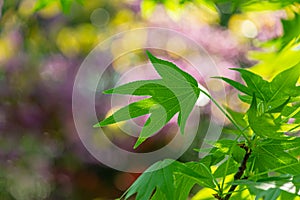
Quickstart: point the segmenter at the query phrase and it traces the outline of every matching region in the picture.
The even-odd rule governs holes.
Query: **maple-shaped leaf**
[[[137,81],[128,83],[112,89],[104,91],[105,94],[123,94],[141,96],[151,96],[151,97],[130,104],[117,111],[112,115],[95,125],[94,127],[106,126],[114,123],[134,118],[148,114],[151,114],[144,125],[134,148],[137,148],[141,143],[164,127],[176,113],[179,113],[178,118],[178,124],[183,135],[187,120],[200,94],[200,88],[198,87],[198,83],[192,76],[178,68],[176,65],[168,61],[162,60],[157,58],[147,51],[148,56],[152,64],[162,79]]]
[[[224,77],[214,77],[219,78],[223,80],[238,90],[247,95],[247,96],[242,96],[241,100],[242,100],[248,103],[252,101],[245,97],[248,96],[253,97],[252,96],[254,93],[258,99],[264,103],[267,109],[264,111],[268,112],[272,111],[273,112],[280,112],[285,104],[286,105],[288,103],[290,97],[296,97],[300,95],[300,86],[296,86],[297,81],[300,75],[300,63],[282,72],[275,76],[271,82],[265,80],[260,76],[248,70],[240,68],[233,68],[232,70],[238,71],[241,75],[246,84],[244,85],[240,83]]]
[[[174,160],[166,159],[167,160],[160,161],[154,164],[145,171],[130,187],[124,194],[126,200],[136,194],[135,200],[144,200],[149,199],[152,195],[152,199],[162,199],[183,200],[187,199],[189,193],[192,188],[196,183],[204,187],[212,188],[216,188],[210,169],[205,166],[204,164],[195,162],[183,163]],[[185,186],[185,192],[180,190]]]

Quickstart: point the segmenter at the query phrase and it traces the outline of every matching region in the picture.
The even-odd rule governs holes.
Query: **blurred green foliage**
[[[56,1],[58,1],[60,3],[62,11],[66,14],[68,14],[70,12],[70,8],[71,8],[73,2],[76,2],[72,0],[37,0],[36,4],[35,5],[34,10],[35,12],[40,10],[50,5]],[[76,0],[77,3],[83,4],[83,0]]]

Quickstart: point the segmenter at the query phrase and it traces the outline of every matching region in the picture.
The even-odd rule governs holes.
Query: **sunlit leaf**
[[[117,111],[106,119],[95,125],[95,127],[104,126],[148,114],[150,115],[144,126],[134,147],[135,148],[148,138],[157,132],[177,113],[179,113],[178,118],[178,123],[181,133],[184,133],[186,122],[199,96],[200,92],[197,81],[192,76],[178,68],[176,65],[170,62],[156,58],[149,52],[147,52],[149,58],[155,69],[161,77],[163,79],[132,82],[103,92],[107,94],[127,94],[141,96],[151,96],[151,98],[145,99],[131,104]]]
[[[259,173],[264,172],[266,172],[265,173],[274,171],[286,174],[296,175],[300,174],[300,164],[298,160],[293,156],[288,153],[279,147],[275,148],[271,146],[266,146],[262,145],[253,149],[253,154],[251,155],[255,156],[255,167],[258,171]]]

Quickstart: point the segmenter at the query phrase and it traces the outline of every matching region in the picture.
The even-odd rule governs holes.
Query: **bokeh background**
[[[72,88],[75,75],[83,60],[98,43],[119,32],[146,27],[161,27],[175,30],[194,40],[212,56],[221,75],[240,81],[240,78],[228,68],[247,67],[269,79],[279,72],[299,61],[300,4],[295,1],[247,1],[216,1],[196,0],[192,1],[166,0],[113,0],[109,1],[103,0],[0,0],[1,17],[0,22],[0,199],[6,200],[57,199],[113,199],[119,197],[139,175],[116,171],[101,164],[90,155],[79,140],[72,117]],[[124,56],[112,63],[109,70],[106,74],[107,82],[103,89],[114,85],[122,74],[138,63],[147,59],[143,53],[136,56]],[[161,135],[152,137],[139,151],[150,151],[163,145],[169,140],[168,133],[176,130],[176,125],[172,124],[164,128]],[[134,40],[124,38],[113,43],[111,53],[117,57],[119,50],[133,44],[137,48],[142,47],[143,37],[133,35]],[[244,106],[237,98],[232,87],[226,87],[226,98],[219,99],[222,104],[238,110],[243,110]],[[131,137],[118,139],[119,128],[114,126],[106,128],[106,132],[127,149],[131,147],[134,141]],[[201,134],[206,130],[209,116],[216,113],[203,109],[198,139],[194,142],[193,147],[197,147],[201,141]],[[182,41],[175,41],[171,38],[167,43],[170,47],[181,50],[183,54],[189,52]],[[99,118],[103,118],[111,108],[107,107],[108,103],[99,100],[98,106]],[[179,159],[185,161],[197,159],[197,153],[190,150]],[[177,56],[164,54],[165,56],[180,60]],[[212,80],[205,83],[214,85],[216,80]],[[144,76],[141,72],[137,77]],[[221,88],[213,87],[216,91]],[[271,66],[265,63],[273,63]]]

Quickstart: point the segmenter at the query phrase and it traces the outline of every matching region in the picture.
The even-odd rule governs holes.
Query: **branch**
[[[249,158],[252,152],[252,150],[244,144],[242,144],[241,143],[240,148],[243,148],[246,152],[246,153],[243,159],[239,168],[238,167],[238,171],[234,176],[234,180],[239,180],[241,179],[243,175],[245,170],[246,170],[246,165]],[[217,194],[214,194],[214,197],[219,200],[229,200],[232,194],[235,190],[238,185],[231,185],[230,189],[229,189],[227,194],[224,198]],[[246,179],[249,177],[245,177],[242,179]]]
[[[250,149],[244,144],[240,145],[240,147],[244,149],[246,152],[246,153],[239,168],[237,173],[234,176],[234,180],[240,180],[243,175],[246,168],[246,165],[249,158],[252,152],[251,149]],[[225,196],[224,200],[228,200],[231,196],[234,191],[238,185],[232,185],[229,190],[227,195]],[[247,177],[243,178],[246,179],[247,179]]]

